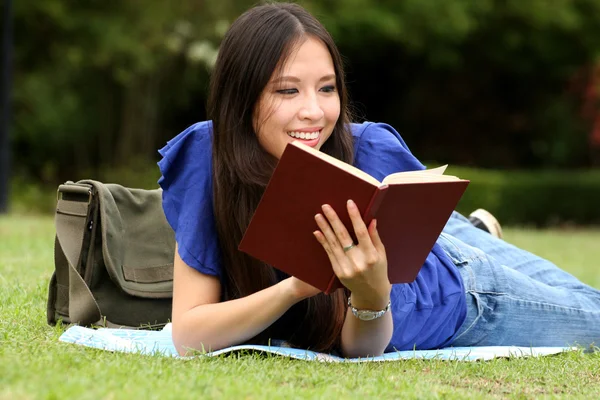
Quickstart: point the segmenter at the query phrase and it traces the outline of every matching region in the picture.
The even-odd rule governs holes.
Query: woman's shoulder
[[[397,172],[424,169],[423,165],[410,151],[404,140],[397,130],[390,125],[385,123],[367,122],[359,123],[351,123],[351,129],[354,140],[355,160],[353,165],[379,179],[382,179],[389,174]]]
[[[196,158],[203,155],[210,156],[211,152],[212,125],[212,121],[201,121],[190,126],[168,141],[164,147],[159,150],[160,155],[169,163],[174,162],[176,158],[188,154]]]
[[[390,125],[386,123],[366,121],[361,123],[351,123],[350,125],[352,134],[357,145],[366,144],[377,145],[390,147],[396,147],[400,146],[405,150],[410,152],[410,151],[406,143],[398,131]]]

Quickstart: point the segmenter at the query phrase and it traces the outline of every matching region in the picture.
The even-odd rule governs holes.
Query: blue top
[[[167,220],[175,232],[180,256],[185,263],[203,273],[223,278],[220,252],[213,212],[212,197],[212,125],[210,120],[193,125],[168,142],[159,152],[164,157],[158,163],[162,176],[158,182],[163,190],[163,207]],[[392,313],[394,325],[393,336],[386,351],[439,348],[449,345],[466,317],[466,300],[461,277],[456,267],[437,243],[427,258],[415,281],[409,284],[393,284],[391,295]],[[367,122],[361,124],[350,124],[354,138],[355,166],[380,180],[392,173],[425,168],[412,154],[399,134],[390,125]]]

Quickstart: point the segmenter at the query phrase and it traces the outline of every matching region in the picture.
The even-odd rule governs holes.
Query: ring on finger
[[[350,245],[343,247],[343,251],[346,252],[347,252],[356,246],[354,243],[351,243]]]

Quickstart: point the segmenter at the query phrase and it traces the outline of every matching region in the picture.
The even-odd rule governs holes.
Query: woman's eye
[[[281,89],[276,91],[277,93],[286,95],[298,93],[297,89]]]
[[[331,92],[335,92],[335,86],[333,85],[329,85],[322,88],[321,91],[329,93]]]

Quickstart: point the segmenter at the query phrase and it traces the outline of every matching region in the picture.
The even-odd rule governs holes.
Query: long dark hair
[[[299,5],[287,3],[273,3],[254,7],[239,17],[232,25],[222,41],[211,81],[207,112],[213,123],[213,193],[214,209],[224,268],[224,300],[244,297],[277,283],[277,276],[273,268],[242,253],[237,248],[263,193],[277,161],[260,146],[254,129],[253,113],[261,94],[271,77],[288,57],[295,45],[310,36],[316,38],[326,45],[333,60],[341,112],[332,134],[320,150],[349,163],[353,161],[353,144],[349,126],[347,90],[345,85],[342,59],[329,33],[316,19]],[[302,302],[294,308],[302,313],[289,337],[283,337],[294,345],[321,351],[331,350],[338,346],[346,309],[346,293],[340,290],[329,296],[320,294]],[[276,330],[277,322],[255,338],[253,342],[264,343]]]

